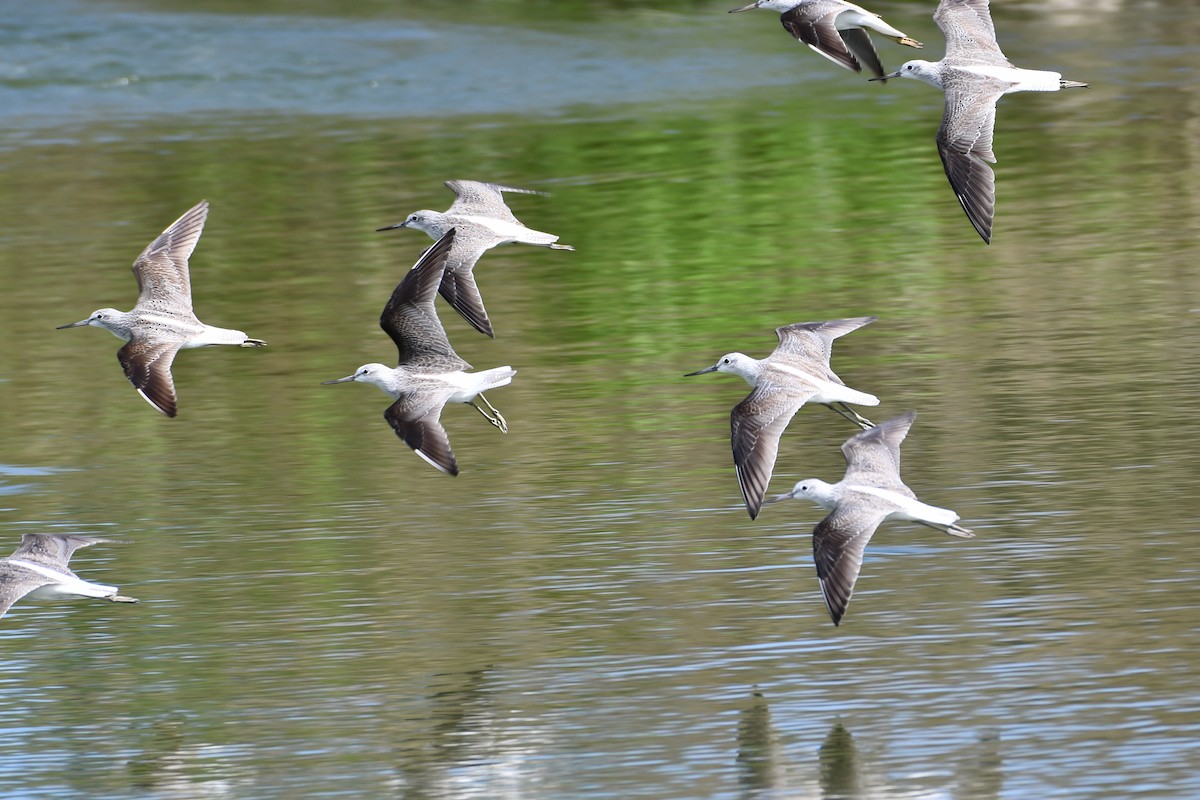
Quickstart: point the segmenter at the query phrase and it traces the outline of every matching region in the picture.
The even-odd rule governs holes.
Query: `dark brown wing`
[[[838,31],[847,48],[861,64],[865,66],[872,74],[886,83],[885,71],[871,39],[867,31],[861,28],[852,28]]]
[[[423,459],[441,471],[452,476],[457,476],[459,470],[446,432],[440,422],[440,414],[446,398],[434,399],[427,393],[411,393],[401,395],[384,413],[385,418],[399,437]]]
[[[480,257],[495,241],[479,233],[478,226],[468,225],[465,230],[460,228],[453,246],[448,256],[439,290],[443,298],[473,327],[481,333],[494,338],[494,333],[473,274],[473,269]]]
[[[852,594],[860,570],[865,549],[875,531],[886,515],[886,511],[870,507],[848,504],[837,508],[817,525],[813,533],[813,557],[823,596],[834,624],[839,625]]]
[[[463,370],[470,366],[456,355],[435,311],[434,299],[443,276],[447,258],[455,241],[456,229],[451,229],[426,251],[393,292],[381,314],[380,325],[393,340],[398,348],[398,364],[409,365],[432,359],[442,363],[453,363]]]
[[[136,335],[116,355],[127,377],[140,395],[156,408],[171,418],[177,415],[176,395],[170,368],[180,346],[178,341],[158,342]]]
[[[945,101],[944,115],[937,135],[937,147],[949,182],[971,223],[985,242],[990,243],[995,203],[995,173],[988,164],[996,161],[992,148],[996,102],[1010,84],[1000,80],[989,81],[974,75],[958,75],[953,68],[943,70]]]
[[[781,24],[792,36],[835,63],[855,72],[861,72],[861,66],[849,49],[834,23],[842,9],[835,9],[819,17],[814,15],[810,9],[801,5],[781,14]]]
[[[780,437],[793,417],[812,394],[792,388],[786,389],[761,380],[758,386],[731,412],[731,443],[736,473],[748,512],[752,519],[757,517],[776,462]]]

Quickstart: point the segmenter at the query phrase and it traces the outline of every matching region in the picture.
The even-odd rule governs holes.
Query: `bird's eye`
[[[724,364],[728,364],[731,363],[731,359],[729,358],[724,358],[723,361]]]
[[[907,70],[911,71],[916,68],[912,65],[905,66]]]

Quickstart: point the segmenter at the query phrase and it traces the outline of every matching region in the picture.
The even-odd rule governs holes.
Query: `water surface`
[[[26,530],[72,530],[121,541],[79,553],[78,572],[142,598],[140,606],[18,604],[0,624],[0,796],[189,797],[1183,797],[1195,794],[1197,581],[1197,223],[1195,40],[1170,5],[1103,4],[1092,14],[1015,2],[995,11],[1008,56],[1094,84],[1088,91],[1003,99],[997,129],[998,212],[993,246],[980,243],[947,187],[933,142],[942,98],[919,83],[867,84],[789,42],[770,13],[725,16],[725,5],[485,3],[449,14],[440,3],[238,7],[233,3],[54,3],[14,12],[1,30],[0,301],[7,346],[0,349],[0,487],[10,545]],[[748,388],[730,376],[680,377],[735,349],[765,355],[778,324],[868,314],[881,320],[837,342],[833,365],[848,383],[883,398],[873,417],[920,412],[905,449],[905,479],[926,501],[957,510],[979,538],[968,542],[893,523],[879,531],[842,627],[829,624],[808,552],[819,510],[789,503],[746,518],[729,461],[728,412]],[[370,387],[319,385],[393,353],[376,320],[385,298],[429,241],[416,231],[373,232],[420,207],[445,208],[448,177],[491,179],[554,193],[512,200],[518,216],[578,247],[574,254],[513,247],[492,251],[476,272],[498,335],[489,341],[442,309],[454,347],[478,368],[512,363],[518,379],[490,396],[512,425],[504,437],[462,406],[444,413],[463,474],[447,479],[398,442],[381,417],[388,400]],[[53,331],[103,305],[130,306],[136,290],[127,265],[158,231],[203,196],[213,208],[192,265],[198,314],[272,343],[265,351],[190,350],[175,363],[181,417],[161,418],[131,391],[113,356],[120,342],[98,331]],[[786,433],[772,491],[808,475],[837,479],[847,424],[821,407],[802,410]],[[877,10],[941,55],[927,7],[913,2]],[[887,65],[909,54],[881,41]]]

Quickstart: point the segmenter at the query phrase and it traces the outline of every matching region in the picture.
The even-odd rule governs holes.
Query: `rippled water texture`
[[[1198,19],[1189,2],[993,2],[1002,45],[1017,65],[1060,70],[1092,89],[1002,99],[996,129],[997,213],[993,246],[980,243],[947,186],[933,141],[943,101],[918,82],[867,83],[790,41],[772,13],[725,14],[733,3],[615,2],[45,2],[12,4],[0,26],[0,550],[28,531],[77,531],[118,541],[78,553],[77,572],[142,599],[141,605],[19,603],[0,623],[0,797],[796,798],[1175,798],[1200,796],[1198,461]],[[832,365],[849,384],[883,399],[871,418],[920,412],[904,448],[905,480],[929,503],[955,509],[979,537],[968,542],[897,522],[879,529],[842,627],[829,623],[809,555],[819,509],[789,502],[747,519],[730,462],[727,414],[748,388],[733,376],[681,377],[731,350],[766,355],[778,324],[871,314],[879,321],[838,341]],[[386,297],[430,240],[415,231],[373,232],[419,208],[446,208],[450,177],[494,180],[553,193],[511,198],[520,219],[577,247],[574,253],[508,246],[488,253],[476,273],[498,336],[489,341],[440,306],[454,347],[479,369],[511,363],[518,377],[489,396],[511,424],[503,436],[462,405],[443,413],[463,474],[440,475],[398,442],[381,416],[388,400],[372,387],[319,385],[395,352],[376,322]],[[159,416],[132,391],[113,356],[120,342],[99,330],[53,330],[102,306],[131,307],[137,292],[128,264],[159,230],[203,197],[213,208],[190,267],[200,318],[270,341],[270,348],[188,350],[175,362],[180,418]],[[772,493],[807,475],[837,480],[849,424],[820,407],[802,409],[783,438]],[[885,2],[872,8],[941,55],[931,2]],[[878,40],[887,67],[912,53]]]

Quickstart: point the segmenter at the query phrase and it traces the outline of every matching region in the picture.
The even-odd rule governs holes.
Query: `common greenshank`
[[[938,150],[949,182],[971,223],[984,241],[990,244],[995,206],[995,175],[988,163],[997,162],[992,149],[997,100],[1004,94],[1025,91],[1055,91],[1068,88],[1084,88],[1089,84],[1063,79],[1059,72],[1021,69],[1011,64],[998,46],[987,0],[941,0],[933,16],[946,38],[946,53],[941,61],[911,60],[902,65],[898,71],[884,77],[902,77],[921,80],[944,91],[945,100],[943,117],[936,138]]]
[[[777,328],[778,345],[767,358],[756,359],[739,352],[727,353],[713,366],[690,373],[684,377],[714,372],[722,372],[740,375],[753,387],[752,392],[731,412],[731,442],[736,472],[747,509],[752,520],[757,516],[775,464],[780,437],[794,415],[807,402],[820,402],[864,428],[872,427],[872,423],[848,407],[846,403],[874,406],[880,402],[875,396],[847,387],[829,366],[833,340],[875,321],[877,316],[819,322],[798,323]]]
[[[559,236],[527,228],[515,217],[504,201],[503,192],[542,195],[547,193],[469,180],[451,180],[444,183],[457,197],[446,212],[420,210],[412,213],[403,222],[377,229],[383,231],[404,228],[413,228],[427,233],[431,238],[438,239],[453,227],[459,231],[447,262],[439,291],[452,307],[478,331],[494,338],[494,332],[473,275],[473,268],[484,252],[500,244],[519,243],[559,250],[574,250],[573,246],[557,243]]]
[[[728,13],[736,13],[758,8],[780,12],[782,25],[792,36],[832,62],[854,72],[861,72],[864,63],[876,78],[883,79],[885,72],[867,30],[869,28],[908,47],[921,48],[922,44],[887,23],[878,15],[845,0],[758,0],[748,5],[733,9]]]
[[[441,409],[449,402],[469,404],[503,432],[507,432],[507,422],[481,392],[509,384],[516,373],[509,365],[476,372],[466,372],[472,367],[455,353],[438,318],[434,304],[436,291],[453,248],[458,229],[452,228],[426,251],[393,292],[381,315],[380,324],[397,345],[399,353],[398,366],[394,368],[378,363],[364,364],[352,375],[323,383],[330,384],[358,381],[376,386],[396,400],[383,414],[398,436],[423,459],[446,474],[457,475],[459,471],[447,434],[440,422]],[[473,402],[477,397],[487,408],[482,408]]]
[[[27,533],[22,536],[21,544],[9,557],[0,559],[0,618],[4,615],[13,604],[27,595],[34,599],[61,599],[65,597],[79,597],[102,598],[113,602],[136,603],[137,599],[118,594],[118,587],[93,583],[80,578],[69,568],[68,563],[76,549],[110,541],[100,538],[71,535]]]
[[[201,322],[193,312],[188,262],[202,232],[209,208],[207,201],[201,201],[164,230],[138,257],[132,267],[139,286],[139,299],[131,312],[124,312],[111,308],[100,308],[84,320],[57,327],[61,329],[86,326],[100,327],[128,342],[116,353],[127,377],[141,396],[154,407],[170,417],[176,417],[177,402],[170,366],[180,349],[220,345],[247,347],[265,347],[266,342],[248,337],[244,332],[210,326]]]
[[[974,532],[955,523],[960,518],[954,511],[925,504],[902,481],[900,475],[900,446],[917,415],[909,412],[851,436],[841,447],[848,466],[843,479],[834,485],[814,478],[798,481],[792,490],[768,502],[790,499],[808,499],[831,512],[815,528],[813,534],[813,555],[823,596],[834,624],[840,623],[852,594],[861,566],[865,548],[879,525],[886,520],[899,520],[915,522],[961,538],[974,538]]]

